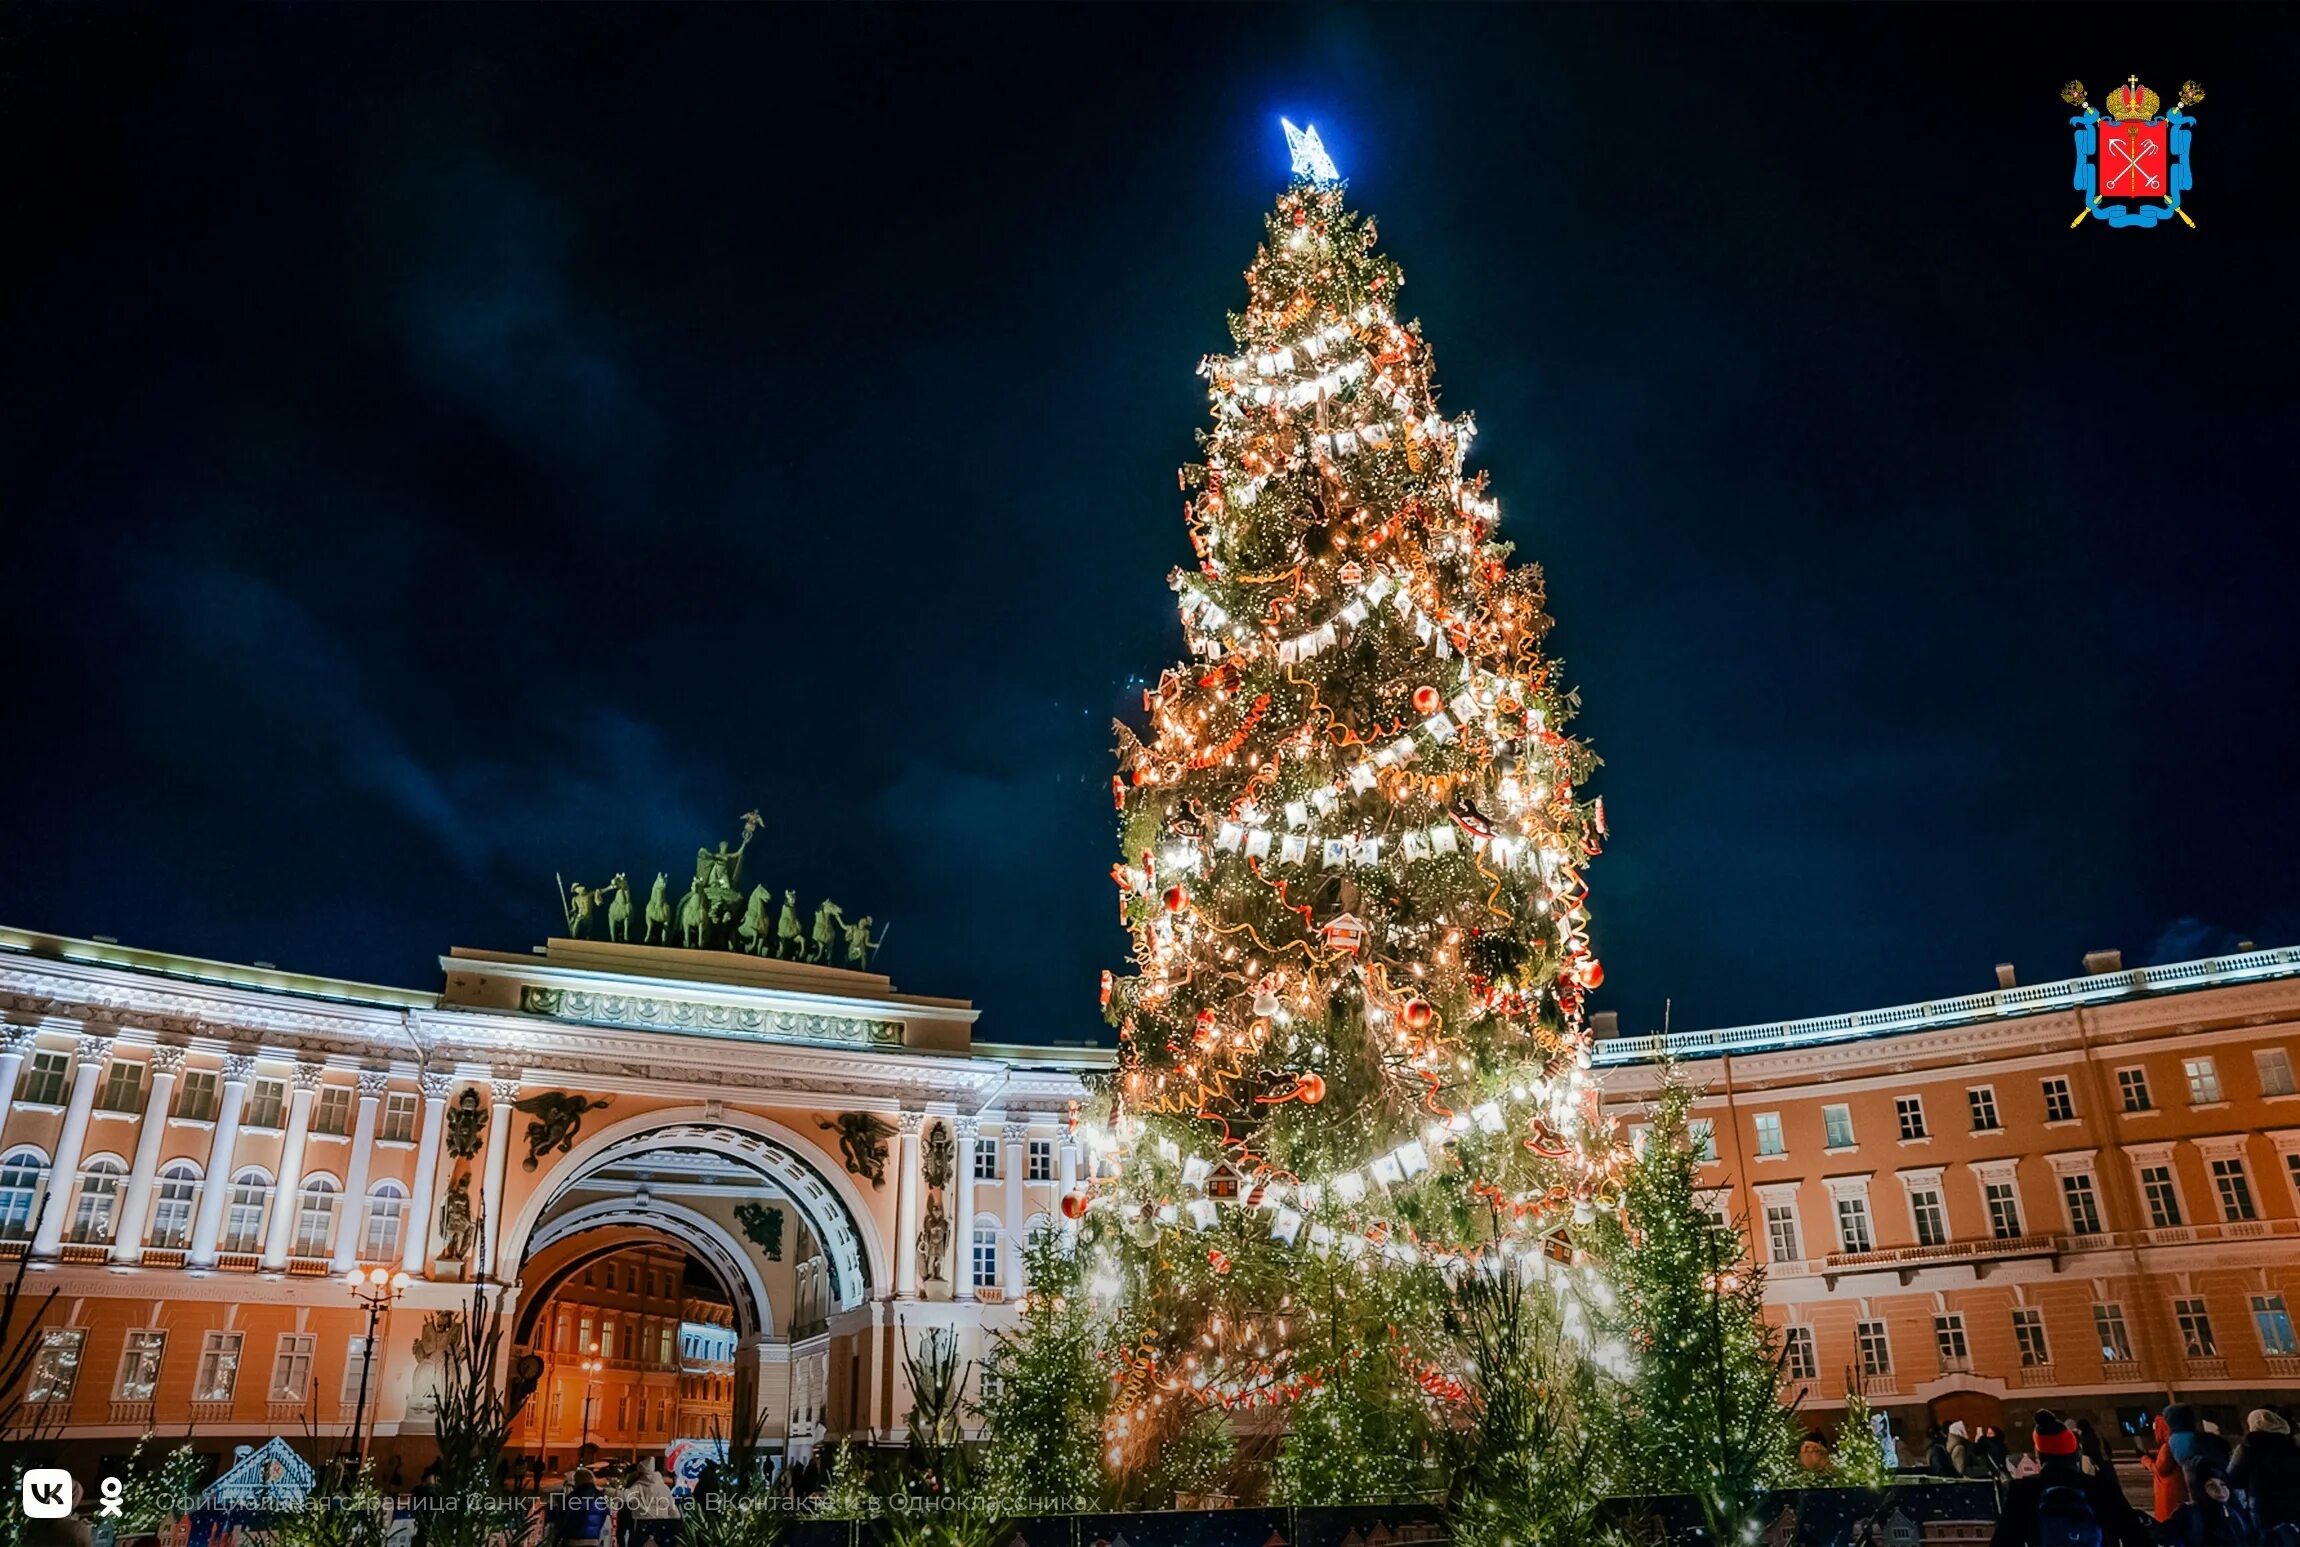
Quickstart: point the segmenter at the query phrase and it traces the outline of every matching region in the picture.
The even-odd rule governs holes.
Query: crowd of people
[[[577,1465],[549,1499],[545,1511],[545,1536],[552,1547],[679,1547],[681,1514],[677,1497],[651,1454],[630,1463],[604,1483],[592,1465]]]
[[[2251,1411],[2243,1434],[2232,1443],[2190,1405],[2174,1404],[2155,1417],[2135,1461],[2148,1482],[2150,1509],[2144,1513],[2128,1500],[2112,1449],[2085,1418],[2070,1425],[2048,1410],[2035,1415],[2029,1454],[2013,1455],[2000,1431],[1953,1423],[1936,1435],[1927,1457],[1928,1473],[2000,1484],[2000,1517],[1991,1547],[2300,1547],[2300,1452],[2289,1419],[2269,1408]]]

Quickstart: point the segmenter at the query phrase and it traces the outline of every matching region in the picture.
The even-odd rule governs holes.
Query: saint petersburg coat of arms
[[[2195,119],[2186,112],[2206,95],[2194,80],[2183,84],[2172,110],[2159,115],[2159,94],[2132,77],[2110,92],[2103,112],[2090,106],[2082,81],[2070,81],[2062,90],[2062,99],[2081,114],[2068,120],[2074,132],[2076,163],[2073,185],[2086,199],[2071,228],[2091,216],[2108,227],[2152,227],[2175,216],[2193,229],[2196,223],[2181,206],[2184,193],[2192,186],[2190,154]]]

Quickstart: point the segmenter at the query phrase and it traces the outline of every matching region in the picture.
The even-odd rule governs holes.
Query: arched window
[[[241,1169],[232,1179],[225,1222],[219,1245],[221,1250],[239,1253],[255,1252],[261,1249],[266,1215],[272,1192],[271,1178],[263,1168],[251,1166]]]
[[[69,1231],[69,1240],[83,1244],[106,1242],[110,1239],[122,1180],[127,1172],[124,1163],[116,1156],[100,1155],[90,1159],[82,1168]]]
[[[377,1183],[369,1194],[361,1255],[369,1261],[388,1261],[398,1255],[406,1207],[406,1192],[397,1181],[385,1180]]]
[[[34,1211],[42,1183],[48,1171],[48,1160],[43,1151],[24,1145],[9,1152],[0,1161],[0,1239],[24,1239],[31,1233]]]
[[[157,1248],[180,1249],[188,1247],[201,1175],[199,1168],[190,1161],[171,1162],[162,1172],[156,1185],[149,1245]]]
[[[291,1254],[305,1257],[324,1256],[330,1251],[340,1189],[333,1178],[323,1174],[308,1177],[303,1181]]]
[[[982,1215],[975,1220],[972,1231],[971,1282],[976,1289],[996,1288],[999,1283],[1000,1227],[992,1216]]]

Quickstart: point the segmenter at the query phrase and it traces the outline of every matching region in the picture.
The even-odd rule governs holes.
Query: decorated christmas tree
[[[1603,806],[1580,793],[1596,759],[1564,730],[1576,700],[1541,647],[1549,625],[1540,570],[1513,564],[1484,475],[1470,470],[1471,419],[1442,413],[1421,328],[1395,313],[1403,271],[1377,249],[1374,222],[1352,211],[1316,132],[1287,129],[1296,174],[1268,216],[1229,353],[1203,360],[1212,420],[1181,479],[1196,567],[1172,575],[1190,656],[1145,693],[1142,728],[1119,727],[1120,911],[1133,940],[1133,973],[1105,976],[1104,1005],[1121,1043],[1108,1106],[1081,1127],[1099,1153],[1091,1185],[1066,1201],[1092,1293],[1117,1308],[1125,1334],[1105,1461],[1136,1466],[1210,1405],[1241,1411],[1289,1404],[1378,1355],[1416,1402],[1460,1401],[1459,1354],[1444,1339],[1446,1280],[1469,1271],[1545,1280],[1566,1273],[1568,1228],[1618,1204],[1617,1160],[1589,1078],[1584,998],[1599,982],[1582,873],[1604,834]]]

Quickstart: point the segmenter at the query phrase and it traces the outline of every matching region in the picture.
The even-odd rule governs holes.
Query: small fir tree
[[[1747,1251],[1743,1235],[1705,1207],[1698,1192],[1707,1139],[1691,1125],[1692,1092],[1672,1079],[1663,1087],[1641,1155],[1628,1167],[1622,1208],[1594,1232],[1618,1295],[1617,1317],[1632,1358],[1617,1439],[1626,1487],[1633,1492],[1690,1494],[1699,1499],[1715,1540],[1734,1538],[1755,1518],[1766,1493],[1794,1477],[1797,1438],[1792,1407],[1785,1398],[1782,1355],[1777,1334],[1763,1316],[1763,1271]]]
[[[1065,1248],[1058,1231],[1047,1229],[1034,1232],[1022,1247],[1028,1293],[1022,1298],[1018,1325],[996,1337],[983,1359],[982,1394],[975,1407],[988,1429],[979,1478],[990,1507],[1008,1513],[1039,1513],[1055,1501],[1069,1509],[1086,1509],[1106,1496],[1100,1437],[1112,1387],[1101,1357],[1104,1332],[1083,1289],[1080,1259]]]

